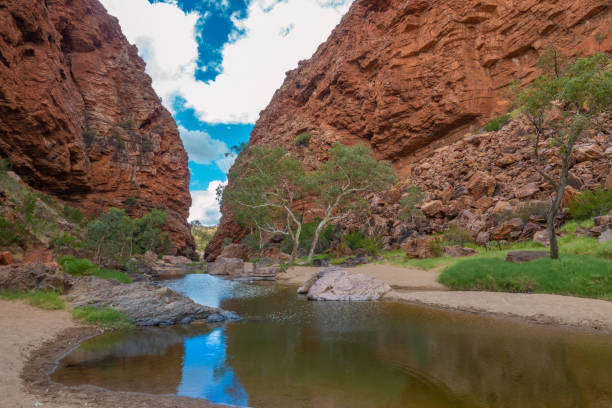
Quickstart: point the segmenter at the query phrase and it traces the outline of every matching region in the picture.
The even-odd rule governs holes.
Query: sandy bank
[[[438,272],[413,269],[381,264],[369,264],[346,270],[356,273],[361,273],[381,280],[392,286],[394,290],[384,296],[387,300],[407,302],[432,307],[505,317],[517,318],[534,323],[566,326],[612,332],[612,302],[602,300],[545,294],[526,294],[471,291],[450,291],[444,286],[437,282]],[[301,286],[311,273],[326,268],[294,267],[281,276],[280,283]]]
[[[145,407],[174,408],[178,407],[193,408],[208,408],[221,406],[194,399],[121,392],[114,392],[90,386],[68,387],[51,382],[47,374],[52,371],[57,360],[74,347],[82,340],[101,332],[97,329],[79,325],[72,321],[68,311],[45,311],[27,305],[21,302],[12,302],[0,300],[0,367],[0,407],[29,408],[37,406],[48,408],[80,408],[85,406],[99,408]]]

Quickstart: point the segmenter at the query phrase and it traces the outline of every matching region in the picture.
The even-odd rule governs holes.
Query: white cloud
[[[198,220],[205,225],[218,225],[221,215],[219,205],[216,199],[216,190],[218,186],[227,184],[220,181],[212,181],[209,185],[207,190],[191,191],[192,203],[188,220],[189,222]]]
[[[221,161],[224,167],[228,157],[230,157],[224,155],[230,151],[224,142],[213,138],[206,132],[189,130],[181,126],[179,126],[180,135],[186,149],[189,153],[189,159],[199,164],[208,165],[214,162]],[[228,171],[221,169],[225,172]]]
[[[110,13],[118,17],[123,30],[129,40],[139,46],[140,52],[147,63],[147,72],[153,77],[153,86],[165,103],[169,103],[173,95],[180,95],[186,99],[186,105],[196,110],[201,120],[211,123],[254,123],[262,109],[266,107],[276,89],[280,87],[287,71],[296,67],[299,60],[309,58],[320,44],[324,41],[349,7],[352,0],[252,0],[248,10],[248,18],[236,21],[237,27],[245,31],[245,35],[225,45],[223,49],[222,73],[213,82],[205,83],[195,80],[196,62],[198,58],[195,26],[199,15],[195,13],[185,14],[175,4],[161,3],[150,4],[147,0],[101,0]],[[293,27],[287,33],[287,27]]]

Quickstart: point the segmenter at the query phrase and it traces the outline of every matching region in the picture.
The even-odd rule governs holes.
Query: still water
[[[207,275],[190,275],[183,279],[163,283],[203,304],[235,310],[245,321],[216,326],[200,325],[169,328],[149,328],[104,335],[88,340],[61,361],[52,379],[69,385],[90,384],[114,390],[177,395],[204,399],[227,405],[257,407],[385,408],[538,407],[612,407],[612,336],[604,336],[385,302],[365,303],[312,303],[295,295],[295,289],[228,281]]]

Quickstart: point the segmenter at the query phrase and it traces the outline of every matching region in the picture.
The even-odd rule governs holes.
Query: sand
[[[376,278],[388,283],[395,290],[385,295],[384,300],[398,301],[451,310],[515,318],[534,323],[567,326],[584,329],[612,332],[612,302],[602,300],[545,294],[525,294],[475,291],[451,291],[436,281],[440,271],[426,271],[381,264],[368,264],[346,270]],[[300,286],[310,274],[326,268],[294,267],[281,276],[280,282]]]

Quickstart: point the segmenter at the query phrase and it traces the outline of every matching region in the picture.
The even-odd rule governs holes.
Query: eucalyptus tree
[[[311,262],[322,230],[331,222],[338,221],[352,213],[361,212],[367,208],[368,204],[365,198],[368,194],[382,191],[387,189],[395,183],[396,177],[389,162],[377,160],[371,150],[364,146],[360,145],[349,147],[336,143],[333,148],[329,150],[329,160],[323,164],[319,169],[310,175],[312,185],[323,209],[323,216],[316,227],[308,257],[308,262]]]
[[[229,186],[223,193],[223,201],[229,205],[236,220],[243,225],[249,225],[264,233],[287,235],[292,242],[291,263],[297,256],[302,225],[302,217],[299,212],[300,202],[306,195],[309,189],[308,183],[309,179],[306,175],[301,162],[279,147],[252,147],[242,153],[229,176]]]
[[[547,217],[547,224],[550,241],[550,257],[558,260],[559,252],[555,228],[555,219],[560,207],[567,182],[572,152],[577,142],[590,132],[603,130],[598,120],[604,115],[610,113],[612,106],[612,60],[606,55],[601,53],[564,65],[556,51],[552,48],[542,56],[541,64],[545,72],[525,89],[517,93],[516,99],[519,109],[528,119],[535,134],[533,141],[533,153],[536,170],[554,189],[554,196]],[[553,150],[556,160],[545,160],[541,150],[543,141],[548,148]]]

